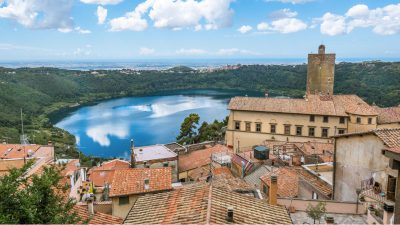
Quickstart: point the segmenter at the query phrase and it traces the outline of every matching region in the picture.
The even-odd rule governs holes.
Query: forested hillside
[[[222,70],[211,72],[199,72],[186,67],[178,67],[163,71],[132,71],[128,70],[116,71],[74,71],[51,68],[26,68],[14,69],[0,68],[0,139],[8,138],[17,142],[20,124],[20,108],[24,113],[24,118],[27,128],[36,132],[39,140],[45,143],[52,135],[52,139],[67,140],[69,144],[73,145],[73,138],[61,131],[52,127],[48,119],[48,114],[63,108],[98,100],[123,96],[149,95],[164,91],[184,89],[231,89],[249,91],[269,91],[271,95],[279,96],[302,97],[305,93],[307,65],[286,66],[280,65],[251,65],[241,67],[235,70]],[[335,94],[357,94],[370,103],[374,103],[380,106],[391,106],[400,104],[400,63],[371,62],[367,63],[341,63],[336,65]],[[42,129],[48,129],[45,133]]]

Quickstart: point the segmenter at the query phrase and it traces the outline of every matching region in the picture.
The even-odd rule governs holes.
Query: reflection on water
[[[190,94],[192,95],[179,95],[125,98],[107,101],[94,106],[84,107],[72,113],[55,125],[67,130],[71,133],[75,135],[78,147],[86,154],[107,157],[127,157],[129,153],[130,138],[134,138],[136,146],[173,142],[179,133],[180,125],[184,118],[191,113],[196,113],[200,115],[202,121],[212,122],[214,119],[223,120],[228,114],[227,105],[230,95],[214,97],[203,95]]]

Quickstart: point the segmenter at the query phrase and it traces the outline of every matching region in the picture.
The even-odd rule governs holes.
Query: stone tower
[[[334,80],[335,64],[335,60],[336,54],[325,54],[325,45],[320,45],[318,50],[318,54],[309,54],[308,57],[307,85],[307,94],[333,95]]]

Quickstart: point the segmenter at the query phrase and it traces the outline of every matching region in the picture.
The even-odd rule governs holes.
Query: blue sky
[[[400,1],[378,0],[368,1],[340,0],[0,0],[0,61],[25,60],[112,60],[182,58],[304,58],[307,53],[315,52],[319,43],[324,43],[329,51],[336,52],[339,58],[361,57],[366,58],[400,58]]]

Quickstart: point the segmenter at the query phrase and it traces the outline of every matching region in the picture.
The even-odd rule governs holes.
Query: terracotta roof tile
[[[275,174],[278,178],[278,188],[277,193],[279,197],[294,197],[298,196],[299,187],[298,186],[299,178],[297,172],[293,169],[286,167],[280,167],[282,168],[273,169],[273,171],[269,172],[260,178],[262,182],[268,185],[268,187],[271,183],[270,177]]]
[[[306,99],[274,98],[237,97],[232,98],[227,109],[234,110],[252,111],[271,112],[276,112],[285,113],[322,115],[339,116],[348,116],[348,113],[362,115],[378,115],[378,112],[356,95],[335,95],[328,99],[326,99],[318,95],[308,95]]]
[[[0,144],[0,159],[4,159],[19,158],[28,157],[28,152],[30,152],[35,153],[38,149],[42,147],[41,145],[30,145],[12,144]]]
[[[333,136],[336,138],[346,137],[353,136],[371,134],[375,135],[381,139],[387,147],[388,148],[395,148],[400,147],[400,128],[391,128],[393,129],[385,128],[380,128],[382,129],[377,129],[364,132],[353,133],[349,133],[340,135]]]
[[[375,107],[375,109],[379,112],[378,119],[378,124],[384,124],[400,122],[400,105],[399,107],[395,107],[383,108]]]
[[[257,199],[219,188],[209,184],[204,183],[198,184],[185,186],[174,191],[155,194],[150,194],[140,197],[130,211],[124,222],[128,224],[225,224],[229,222],[226,220],[227,210],[228,207],[234,207],[234,224],[291,224],[291,220],[287,212],[284,207],[268,205],[265,200]]]
[[[304,154],[308,155],[312,155],[317,154],[322,161],[325,162],[332,162],[333,160],[334,144],[332,143],[309,142],[303,142],[305,143],[294,143]]]
[[[113,178],[110,187],[110,197],[135,194],[139,194],[151,192],[161,191],[168,190],[172,189],[172,171],[171,167],[165,167],[163,168],[145,168],[123,169],[115,170]],[[144,183],[145,179],[149,179],[149,186],[146,190]]]
[[[219,144],[212,147],[206,148],[207,149],[193,151],[187,154],[185,154],[179,155],[179,172],[182,172],[190,170],[207,165],[211,162],[211,156],[213,153],[230,152],[232,151],[227,147]]]
[[[89,180],[93,182],[93,184],[97,187],[103,187],[105,183],[111,183],[113,178],[114,172],[115,170],[124,169],[129,169],[131,164],[127,161],[116,159],[113,160],[105,162],[100,166],[98,167],[94,167],[88,171],[89,176]]]
[[[332,186],[320,179],[318,177],[303,169],[299,169],[298,172],[298,173],[300,177],[301,178],[308,183],[318,190],[328,198],[332,196]]]
[[[123,220],[124,219],[107,214],[99,212],[95,212],[94,215],[90,215],[88,211],[87,206],[77,205],[75,205],[73,211],[81,218],[82,222],[89,220],[88,224],[122,224]]]

